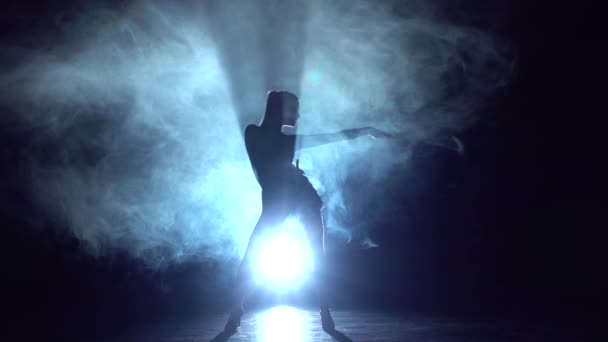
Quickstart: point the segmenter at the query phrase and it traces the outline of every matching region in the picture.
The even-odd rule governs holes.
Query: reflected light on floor
[[[268,342],[288,341],[299,342],[309,340],[310,326],[309,315],[305,312],[289,306],[277,306],[260,313],[257,317],[258,335],[258,340]]]

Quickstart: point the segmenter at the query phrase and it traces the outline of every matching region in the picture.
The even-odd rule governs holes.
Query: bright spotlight
[[[253,269],[254,278],[259,285],[278,291],[283,291],[297,287],[305,282],[312,270],[313,264],[310,249],[305,231],[297,219],[293,218],[288,218],[283,225],[267,232],[264,236],[260,237],[254,256]]]

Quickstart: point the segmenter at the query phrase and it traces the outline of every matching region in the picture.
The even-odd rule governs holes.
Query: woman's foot
[[[321,316],[322,327],[324,331],[331,331],[335,330],[335,324],[328,308],[322,308],[320,312]]]
[[[230,334],[234,334],[240,326],[240,321],[244,311],[242,307],[240,307],[232,310],[229,317],[224,329],[224,332]]]

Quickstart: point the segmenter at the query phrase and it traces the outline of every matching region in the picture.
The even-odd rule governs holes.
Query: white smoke
[[[344,190],[346,179],[356,172],[366,184],[382,184],[388,171],[406,164],[414,143],[435,140],[442,131],[458,132],[480,119],[473,114],[478,104],[508,80],[509,52],[489,34],[470,27],[459,26],[421,11],[397,16],[390,3],[381,5],[374,1],[265,1],[247,2],[134,2],[125,7],[93,5],[72,15],[59,16],[56,24],[61,33],[48,41],[38,40],[33,48],[18,44],[2,48],[2,57],[15,65],[0,76],[3,105],[17,115],[21,125],[37,129],[32,145],[31,171],[38,197],[49,211],[65,219],[70,230],[96,255],[122,248],[156,266],[191,258],[227,258],[241,255],[261,209],[259,189],[249,165],[242,140],[243,125],[257,123],[264,108],[264,95],[272,88],[291,90],[300,95],[302,115],[300,133],[329,132],[352,127],[374,126],[397,134],[400,138],[382,141],[363,138],[298,152],[302,167],[326,201],[330,231],[361,238],[365,246],[378,246],[368,237],[366,221],[355,226],[347,224],[352,193]]]

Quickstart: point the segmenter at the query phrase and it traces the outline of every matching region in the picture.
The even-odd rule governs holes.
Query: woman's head
[[[260,126],[279,129],[284,125],[291,126],[295,126],[296,123],[299,117],[299,101],[296,95],[287,91],[273,91],[268,92],[265,114]]]

